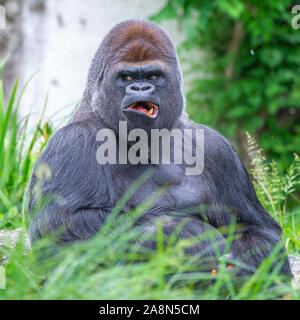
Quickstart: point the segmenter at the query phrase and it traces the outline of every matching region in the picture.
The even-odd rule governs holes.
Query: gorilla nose
[[[153,85],[149,83],[132,83],[126,87],[126,93],[130,95],[134,94],[145,95],[149,95],[153,93],[154,93],[155,88],[154,85]]]

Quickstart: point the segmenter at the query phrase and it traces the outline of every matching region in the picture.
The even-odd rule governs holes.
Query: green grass
[[[29,117],[24,117],[19,121],[18,112],[23,94],[30,81],[27,82],[22,90],[18,94],[18,87],[19,81],[17,80],[15,84],[11,95],[6,106],[3,91],[3,83],[0,79],[0,228],[14,228],[21,227],[25,221],[21,214],[22,200],[25,188],[30,176],[33,165],[38,155],[47,142],[51,132],[51,128],[47,122],[42,124],[43,114],[33,130],[28,129]]]
[[[264,262],[253,276],[242,281],[234,276],[234,272],[225,269],[225,263],[220,259],[220,267],[215,274],[199,271],[200,256],[191,256],[184,254],[184,249],[199,239],[192,239],[175,242],[172,236],[166,240],[161,232],[156,233],[157,251],[142,250],[138,244],[145,236],[137,231],[133,231],[131,227],[135,220],[154,201],[155,195],[151,195],[140,207],[119,218],[118,213],[141,181],[137,182],[120,201],[97,236],[89,241],[49,252],[49,239],[42,240],[33,249],[28,249],[22,235],[15,246],[7,245],[0,247],[0,299],[285,299],[300,299],[300,292],[292,288],[290,281],[277,274],[279,269],[269,272],[272,262],[280,260],[277,247],[270,257]],[[26,228],[26,218],[22,214],[22,199],[34,162],[47,142],[52,130],[48,123],[41,119],[33,130],[28,129],[28,118],[19,120],[18,111],[25,88],[18,93],[18,81],[6,104],[3,94],[2,83],[0,85],[0,230]],[[297,253],[299,249],[299,221],[297,217],[299,200],[294,196],[294,188],[299,179],[299,158],[295,155],[295,162],[285,175],[280,175],[276,163],[267,161],[254,141],[250,139],[250,150],[254,155],[254,168],[252,172],[257,193],[263,204],[270,213],[282,225],[284,242],[290,252]],[[161,230],[159,222],[156,229]]]
[[[300,160],[299,155],[294,154],[294,161],[288,168],[285,174],[280,173],[280,167],[278,163],[274,161],[268,161],[264,155],[263,150],[259,148],[253,138],[248,133],[249,152],[252,157],[252,162],[253,168],[250,172],[254,178],[253,180],[257,195],[263,205],[273,218],[279,222],[283,230],[283,236],[285,240],[286,246],[289,252],[294,252],[299,253],[300,247],[300,199],[295,195],[296,187],[300,185]]]

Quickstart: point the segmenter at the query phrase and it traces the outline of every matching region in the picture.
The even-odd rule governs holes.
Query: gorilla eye
[[[128,76],[124,76],[124,80],[128,81],[132,81],[133,79],[131,76],[127,75]]]
[[[151,75],[147,78],[150,80],[155,80],[159,78],[159,75],[153,75],[155,74]]]

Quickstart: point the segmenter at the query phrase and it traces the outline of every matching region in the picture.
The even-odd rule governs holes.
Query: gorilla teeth
[[[129,109],[130,109],[142,112],[147,114],[150,116],[154,116],[154,115],[158,109],[158,106],[150,102],[146,101],[142,101],[135,103],[130,106]]]

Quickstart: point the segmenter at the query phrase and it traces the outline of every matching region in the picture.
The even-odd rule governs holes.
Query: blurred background
[[[6,8],[6,28],[0,31],[0,53],[2,60],[8,52],[10,56],[3,73],[5,92],[11,92],[15,79],[19,77],[22,85],[36,72],[25,94],[20,109],[22,116],[32,112],[38,115],[42,109],[48,93],[46,117],[63,118],[69,114],[80,99],[85,85],[89,64],[104,35],[118,22],[131,18],[150,19],[158,23],[169,35],[175,44],[183,67],[184,79],[184,92],[187,98],[186,109],[194,121],[207,124],[217,129],[231,140],[248,168],[250,162],[245,131],[249,132],[258,142],[268,156],[278,161],[281,169],[286,169],[294,158],[293,152],[300,153],[300,30],[292,28],[292,7],[297,3],[287,0],[268,1],[220,0],[154,0],[150,1],[136,0],[0,0],[0,4]]]

